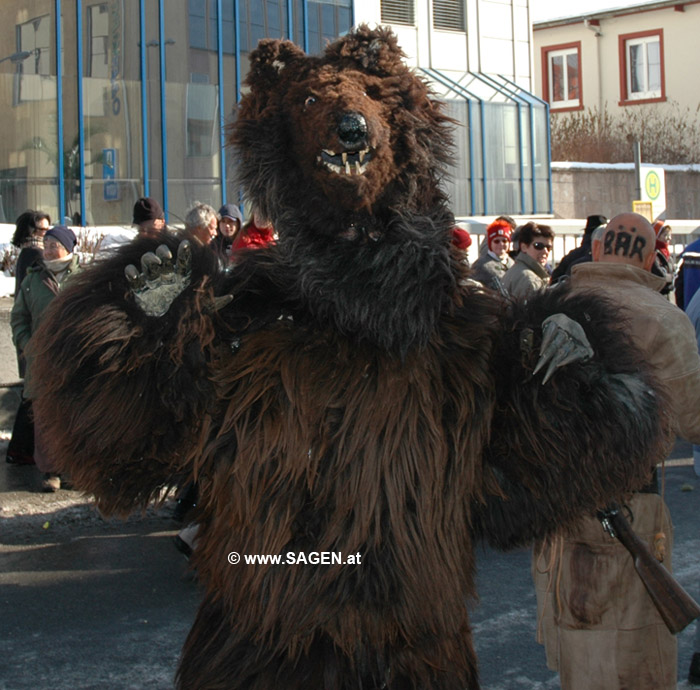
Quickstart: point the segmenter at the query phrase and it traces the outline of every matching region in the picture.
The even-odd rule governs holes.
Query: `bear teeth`
[[[336,174],[355,175],[361,175],[365,173],[371,156],[369,149],[365,149],[354,152],[349,152],[345,151],[339,154],[327,149],[323,149],[321,155],[317,157],[317,161],[323,164],[327,169]]]

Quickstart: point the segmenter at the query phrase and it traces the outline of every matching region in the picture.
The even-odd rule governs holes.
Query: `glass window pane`
[[[222,24],[222,40],[223,52],[227,54],[233,54],[235,51],[235,30],[233,22],[224,20]]]
[[[218,208],[221,202],[221,188],[220,184],[221,162],[218,87],[218,67],[216,53],[182,50],[184,29],[177,13],[165,13],[165,36],[175,42],[166,46],[167,81],[166,86],[167,208],[171,222],[179,222],[196,200]],[[209,13],[205,20],[207,31],[210,27],[212,17]],[[159,92],[159,84],[154,86]],[[210,9],[208,1],[205,6]]]
[[[254,0],[249,3],[250,21],[251,50],[255,48],[260,40],[266,37],[265,20],[264,12],[265,8],[264,4],[258,0]]]
[[[279,0],[267,0],[267,23],[268,29],[267,34],[271,37],[281,37],[282,35],[281,9]]]
[[[564,78],[563,61],[563,56],[555,56],[551,58],[551,102],[564,101],[564,86],[563,82]]]
[[[3,44],[0,54],[0,58],[9,58],[22,51],[36,50],[41,52],[23,58],[5,61],[0,72],[0,118],[4,133],[0,140],[0,222],[13,223],[19,214],[28,208],[38,209],[49,213],[53,222],[58,218],[58,200],[56,179],[58,168],[56,85],[55,62],[52,69],[50,54],[54,50],[55,20],[53,12],[38,16],[33,14],[29,3],[21,13],[22,22],[8,27],[8,35],[17,38]]]
[[[209,50],[216,51],[218,50],[217,27],[217,20],[215,14],[214,17],[210,17],[208,23],[209,30],[207,38],[207,47]]]
[[[88,52],[87,63],[87,76],[106,78],[108,75],[107,44],[108,35],[109,31],[107,7],[106,2],[88,7],[88,25],[87,48]]]
[[[322,14],[321,18],[322,24],[322,41],[325,46],[326,41],[331,42],[336,38],[338,33],[335,20],[335,9],[332,5],[326,4],[322,4]]]
[[[209,50],[218,51],[218,40],[217,35],[218,17],[217,0],[209,0],[208,5],[208,24],[207,47]]]
[[[320,36],[320,16],[319,3],[309,0],[307,7],[308,27],[308,36],[309,40],[308,53],[319,53],[323,48]]]
[[[661,86],[661,72],[660,49],[660,42],[658,41],[650,41],[647,45],[648,77],[648,87],[649,91],[656,91],[660,92]]]
[[[631,94],[645,92],[644,77],[644,66],[643,45],[635,44],[637,45],[629,45],[629,81]]]
[[[569,53],[567,56],[567,71],[568,93],[568,100],[579,100],[579,80],[578,57],[578,53]]]
[[[240,48],[242,52],[246,52],[252,49],[249,40],[249,32],[248,3],[244,0],[239,1],[239,14],[240,12],[239,26],[240,40],[241,44]]]
[[[86,74],[83,80],[83,113],[85,197],[86,224],[115,225],[131,222],[133,203],[143,190],[143,167],[141,105],[141,78],[140,74],[138,0],[110,1],[89,7],[94,16],[96,7],[104,7],[104,12],[99,15],[104,30],[107,71],[105,75]],[[71,216],[79,210],[79,196],[72,201],[67,213]],[[154,107],[150,118],[159,124],[159,113]],[[151,160],[152,172],[160,173],[158,167]],[[157,196],[153,187],[149,193]],[[158,51],[155,46],[148,51]]]
[[[205,17],[205,0],[188,0],[188,10],[190,15],[196,15],[201,17]]]
[[[338,7],[338,29],[339,35],[349,31],[352,25],[352,12],[350,7]]]
[[[206,49],[206,22],[205,18],[194,15],[190,15],[189,20],[189,45],[193,48]]]
[[[252,24],[256,24],[262,26],[264,25],[264,3],[257,1],[258,2],[253,1],[250,5],[250,20]]]

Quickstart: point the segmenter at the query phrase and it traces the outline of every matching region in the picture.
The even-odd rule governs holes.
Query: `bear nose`
[[[361,144],[365,144],[367,140],[367,123],[363,115],[357,112],[350,111],[343,114],[338,124],[337,130],[340,141],[343,145],[349,148],[358,148]]]

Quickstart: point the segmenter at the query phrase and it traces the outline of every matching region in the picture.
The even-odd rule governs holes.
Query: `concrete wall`
[[[631,165],[624,168],[585,168],[581,169],[565,167],[559,168],[553,163],[552,182],[553,213],[556,218],[584,218],[591,214],[598,213],[611,217],[625,210],[632,210],[632,201],[636,198],[634,169]],[[700,219],[700,170],[665,170],[667,219]]]

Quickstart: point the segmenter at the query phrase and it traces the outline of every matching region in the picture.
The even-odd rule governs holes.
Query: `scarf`
[[[73,259],[73,254],[69,253],[65,257],[48,261],[44,260],[44,264],[47,269],[57,280],[60,284],[64,276]]]
[[[670,259],[670,252],[668,248],[668,243],[661,241],[657,238],[655,245],[656,249],[660,251],[667,259]]]

